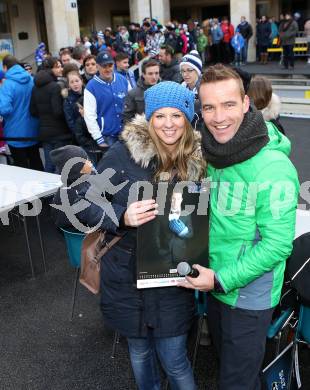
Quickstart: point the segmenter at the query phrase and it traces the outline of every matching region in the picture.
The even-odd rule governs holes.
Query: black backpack
[[[293,249],[291,255],[287,260],[284,285],[286,285],[295,290],[300,298],[301,301],[309,305],[310,303],[310,231],[300,236],[294,240],[293,245]]]

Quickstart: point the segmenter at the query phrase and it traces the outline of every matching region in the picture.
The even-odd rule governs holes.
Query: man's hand
[[[196,289],[202,291],[209,291],[214,289],[214,276],[215,274],[213,270],[208,268],[203,267],[199,265],[193,265],[193,268],[197,269],[199,272],[199,276],[196,278],[192,278],[187,276],[185,281],[183,282],[178,283],[178,286],[192,289]]]

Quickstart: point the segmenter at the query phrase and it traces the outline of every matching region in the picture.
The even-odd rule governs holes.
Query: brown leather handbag
[[[103,256],[123,237],[121,236],[116,236],[109,242],[106,241],[106,232],[99,230],[98,231],[87,233],[84,239],[82,244],[81,263],[81,270],[79,279],[80,283],[86,287],[90,291],[94,294],[98,294],[100,290],[100,280],[101,258]]]

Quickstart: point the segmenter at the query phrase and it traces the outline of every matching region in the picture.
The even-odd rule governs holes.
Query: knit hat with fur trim
[[[180,69],[182,69],[182,66],[186,65],[194,69],[198,74],[198,76],[200,76],[202,71],[202,61],[197,51],[196,50],[192,50],[191,52],[185,55],[182,59],[180,63]]]
[[[191,122],[194,116],[194,94],[190,90],[179,84],[175,82],[169,81],[165,81],[157,84],[146,90],[144,94],[145,102],[145,111],[146,119],[149,120],[154,112],[162,108],[170,107],[178,109],[183,112],[189,121]]]

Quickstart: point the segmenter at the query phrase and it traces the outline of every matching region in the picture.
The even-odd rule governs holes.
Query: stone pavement
[[[125,339],[121,338],[114,360],[110,358],[114,334],[104,326],[98,305],[98,298],[89,293],[81,286],[78,293],[77,304],[74,320],[70,323],[69,318],[70,303],[74,271],[68,264],[63,237],[50,220],[48,209],[45,208],[41,218],[48,262],[48,273],[44,274],[41,262],[34,221],[30,221],[30,233],[35,262],[36,279],[32,280],[26,250],[26,246],[22,227],[17,228],[17,234],[7,227],[0,226],[1,245],[0,264],[0,390],[134,390],[135,386],[129,363]],[[309,156],[310,144],[308,121],[299,119],[285,118],[282,122],[292,143],[292,159],[298,169],[301,181],[309,180],[310,164]],[[214,390],[217,372],[216,360],[212,346],[200,346],[197,368],[195,374],[199,390]],[[310,389],[310,349],[300,348],[300,363],[304,390]]]

